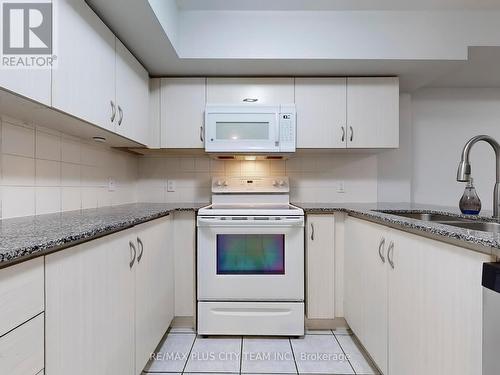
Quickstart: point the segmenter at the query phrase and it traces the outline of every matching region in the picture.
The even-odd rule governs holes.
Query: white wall
[[[291,191],[291,200],[297,202],[374,202],[377,198],[377,156],[364,153],[340,153],[309,155],[297,155],[286,161],[219,161],[203,157],[145,157],[140,159],[139,167],[138,201],[169,202],[210,202],[210,188],[211,176],[276,176],[285,175],[290,177]],[[176,181],[176,192],[166,192],[166,182],[169,178]],[[338,183],[344,181],[345,193],[337,193]]]
[[[105,146],[87,142],[58,132],[31,124],[26,124],[3,116],[0,120],[0,218],[6,218],[98,207],[136,202],[137,158],[122,152],[112,150]],[[109,193],[107,181],[108,177],[113,177],[116,182],[116,190]]]
[[[400,97],[400,138],[399,149],[387,150],[381,151],[378,155],[378,202],[411,202],[412,178],[412,153],[413,149],[412,138],[412,109],[411,96],[403,93]]]
[[[468,46],[499,45],[500,41],[499,11],[299,11],[180,11],[178,15],[178,30],[176,49],[179,56],[183,58],[300,59],[353,59],[466,60]]]
[[[413,148],[413,200],[417,203],[427,203],[452,206],[457,206],[464,189],[464,184],[456,182],[456,173],[463,146],[468,139],[479,134],[488,134],[500,141],[500,89],[427,89],[418,91],[412,96],[412,110],[413,124],[412,128]],[[471,153],[472,175],[475,180],[477,191],[483,203],[483,209],[491,210],[492,206],[493,187],[495,180],[495,164],[494,155],[491,147],[485,143],[475,145]]]

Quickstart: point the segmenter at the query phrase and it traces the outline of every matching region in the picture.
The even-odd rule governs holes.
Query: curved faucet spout
[[[470,151],[474,144],[480,141],[484,141],[491,145],[494,150],[496,158],[496,182],[494,190],[494,205],[493,210],[495,218],[500,220],[500,144],[493,138],[487,135],[479,135],[470,139],[464,146],[461,159],[457,173],[457,181],[464,182],[470,180],[471,168],[469,157]]]

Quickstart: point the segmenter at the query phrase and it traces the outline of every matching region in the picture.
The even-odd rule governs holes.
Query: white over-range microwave
[[[209,153],[236,153],[240,154],[271,153],[288,153],[295,152],[296,146],[296,112],[294,103],[285,105],[207,105],[205,112],[205,151]]]

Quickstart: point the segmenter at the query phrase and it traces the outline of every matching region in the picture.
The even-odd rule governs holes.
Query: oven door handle
[[[242,227],[246,227],[250,226],[267,228],[272,227],[287,227],[304,226],[304,217],[290,218],[285,218],[277,220],[276,219],[266,220],[249,218],[227,219],[223,219],[216,217],[198,217],[197,221],[199,226],[235,227],[237,226]]]

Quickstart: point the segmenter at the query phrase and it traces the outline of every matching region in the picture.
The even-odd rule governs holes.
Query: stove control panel
[[[289,193],[289,181],[288,177],[242,177],[230,178],[214,177],[212,180],[212,193],[216,194],[233,193]]]

